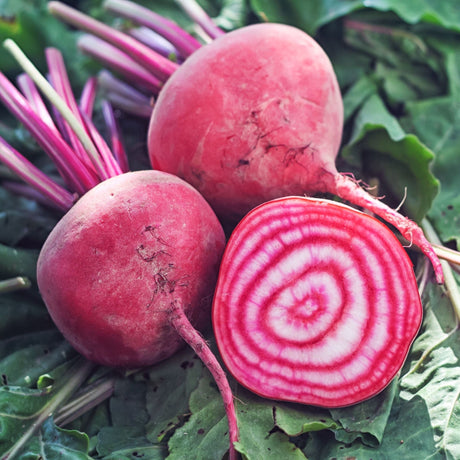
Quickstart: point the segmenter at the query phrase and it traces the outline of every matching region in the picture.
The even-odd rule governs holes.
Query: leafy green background
[[[460,198],[458,176],[460,167],[460,11],[457,0],[405,0],[207,0],[199,3],[227,30],[260,20],[283,22],[298,26],[317,38],[331,58],[343,92],[346,118],[343,144],[338,163],[339,169],[372,184],[378,181],[380,194],[394,207],[404,199],[402,211],[419,222],[428,217],[444,244],[457,248],[460,237]],[[458,319],[454,316],[450,291],[429,281],[423,291],[424,322],[403,369],[386,390],[370,400],[349,408],[330,410],[266,400],[253,395],[232,381],[241,435],[237,448],[248,460],[272,459],[460,459],[460,380]],[[23,447],[20,459],[167,459],[223,459],[228,445],[227,425],[219,393],[207,371],[191,350],[185,349],[160,365],[127,374],[97,367],[70,401],[83,401],[84,413],[66,423],[66,405],[55,412]],[[53,325],[33,283],[31,290],[0,295],[0,454],[6,453],[73,376],[72,365],[78,358]],[[63,52],[77,92],[87,76],[98,70],[98,65],[75,51],[76,33],[47,15],[45,0],[0,0],[0,38],[13,37],[35,63],[42,67],[44,46],[58,46]],[[42,243],[60,216],[30,200],[18,198],[0,186],[0,279],[23,274],[34,281],[36,259]],[[0,107],[0,133],[43,169],[53,174],[52,168],[24,130]],[[121,123],[128,140],[131,165],[146,167],[145,138],[146,122],[122,117]],[[191,29],[191,24],[175,3],[167,0],[145,0],[141,3]],[[116,25],[116,19],[104,12],[100,0],[84,0],[68,2],[106,22]],[[14,62],[0,49],[0,68],[12,78],[19,71]],[[0,168],[0,175],[7,176],[8,172]]]

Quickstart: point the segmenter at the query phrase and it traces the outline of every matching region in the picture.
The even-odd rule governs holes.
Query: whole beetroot
[[[89,359],[108,366],[134,368],[154,364],[174,354],[185,342],[193,349],[212,375],[222,395],[229,426],[229,460],[236,459],[235,443],[238,439],[238,428],[232,393],[225,373],[200,332],[210,321],[210,303],[225,242],[224,232],[215,214],[198,191],[178,177],[158,171],[127,172],[128,164],[113,111],[108,101],[103,101],[103,112],[112,142],[112,151],[97,130],[92,120],[92,111],[96,87],[94,79],[88,79],[78,105],[75,100],[62,57],[57,49],[46,49],[50,77],[53,82],[58,82],[57,91],[12,40],[5,44],[26,71],[18,81],[24,95],[0,72],[0,98],[11,112],[21,121],[54,162],[63,180],[64,187],[51,179],[5,141],[0,139],[0,159],[26,182],[18,190],[66,213],[49,236],[41,251],[37,269],[38,284],[51,316],[65,337],[78,351]],[[42,90],[55,110],[56,123],[44,104],[36,85]]]
[[[103,365],[134,368],[156,363],[174,354],[184,343],[170,322],[171,310],[179,304],[192,324],[200,330],[207,326],[210,315],[210,304],[225,240],[222,228],[211,208],[196,190],[182,180],[170,174],[153,171],[124,173],[102,182],[84,195],[60,221],[50,234],[40,253],[37,271],[39,289],[54,321],[67,340],[84,356]]]
[[[417,225],[368,193],[350,176],[339,173],[335,164],[341,143],[343,124],[343,104],[340,89],[330,60],[319,44],[306,33],[292,26],[270,23],[250,25],[225,34],[195,52],[172,74],[161,91],[154,107],[148,134],[148,149],[153,168],[176,174],[196,187],[222,219],[236,222],[254,207],[272,199],[290,195],[332,194],[378,215],[397,228],[405,238],[422,249],[434,266],[438,282],[443,282],[442,268],[433,248]]]

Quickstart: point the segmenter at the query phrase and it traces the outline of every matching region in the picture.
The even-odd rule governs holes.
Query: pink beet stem
[[[156,32],[165,38],[177,48],[182,56],[187,57],[201,47],[201,43],[172,21],[160,15],[149,9],[128,0],[106,0],[104,6],[107,10],[129,19],[138,24],[146,27]]]
[[[163,81],[164,81],[177,69],[177,65],[163,56],[129,36],[75,9],[57,1],[50,1],[48,7],[50,13],[76,27],[105,40],[114,45],[129,55],[140,64]]]
[[[104,90],[107,95],[107,98],[114,106],[134,115],[146,118],[150,118],[152,111],[152,104],[150,98],[125,82],[117,78],[107,70],[102,70],[98,76],[98,83]]]
[[[237,453],[233,444],[238,441],[238,427],[232,391],[229,385],[226,375],[218,361],[201,335],[197,332],[188,319],[183,310],[182,306],[176,302],[172,302],[170,309],[170,321],[173,326],[182,339],[190,346],[205,365],[212,375],[220,391],[223,400],[228,421],[229,429],[230,446],[229,451],[229,460],[237,460]]]
[[[0,137],[0,160],[28,184],[37,190],[61,210],[66,211],[73,205],[75,197],[65,189],[52,180],[16,150],[8,144],[5,140]]]
[[[426,238],[422,230],[417,224],[373,197],[360,187],[358,183],[354,181],[348,176],[340,174],[335,176],[334,183],[328,190],[343,199],[353,204],[364,208],[373,212],[398,229],[401,233],[403,237],[420,248],[424,254],[428,257],[432,264],[434,269],[437,282],[441,285],[444,281],[442,265],[431,244]]]
[[[25,126],[51,158],[56,165],[61,175],[68,184],[71,189],[79,194],[83,194],[97,183],[87,169],[83,167],[81,160],[77,158],[68,144],[52,129],[43,121],[38,116],[28,102],[10,81],[0,72],[0,98],[15,117],[25,125]]]
[[[126,31],[128,34],[162,55],[171,59],[175,62],[183,59],[177,48],[173,44],[168,41],[162,36],[156,32],[146,27],[141,26],[141,27],[132,28]]]
[[[120,167],[123,172],[127,172],[129,169],[128,159],[121,137],[121,133],[120,128],[117,122],[113,108],[109,101],[103,100],[101,103],[103,116],[110,135],[112,151],[115,158]]]
[[[56,126],[42,98],[38,89],[33,81],[28,74],[24,73],[18,76],[16,80],[19,88],[34,110],[35,112],[49,127],[57,132]]]
[[[220,36],[225,34],[225,31],[216,26],[212,20],[203,8],[194,0],[177,0],[180,5],[193,21],[197,23],[208,35],[212,40]]]
[[[124,76],[129,81],[146,89],[154,94],[158,93],[164,83],[158,78],[133,59],[128,54],[107,42],[93,35],[85,34],[80,37],[77,44],[79,49],[84,53],[94,58],[109,68]]]
[[[76,118],[81,126],[85,126],[69,80],[63,57],[60,51],[55,48],[46,48],[45,53],[50,74],[51,83],[56,92],[60,95],[72,113]],[[85,148],[76,134],[68,124],[63,119],[62,127],[74,151],[88,170],[96,173],[95,167]],[[103,180],[109,177],[105,172],[101,164],[98,173],[99,179]]]
[[[101,135],[90,118],[84,115],[84,124],[102,159],[105,169],[105,173],[107,178],[122,174],[122,171],[114,156],[112,152],[108,146],[105,140]]]
[[[80,111],[84,114],[91,118],[94,106],[95,96],[96,98],[97,83],[98,81],[96,77],[89,77],[84,86],[81,94],[79,103]]]

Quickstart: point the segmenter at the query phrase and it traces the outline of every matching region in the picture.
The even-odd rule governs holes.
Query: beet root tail
[[[210,372],[216,383],[223,399],[226,414],[228,419],[230,444],[229,451],[229,460],[237,460],[238,455],[233,444],[238,441],[239,434],[237,422],[236,412],[233,399],[233,395],[226,375],[220,364],[215,356],[200,333],[195,329],[186,316],[182,307],[178,302],[172,302],[170,312],[170,322],[180,336],[195,352]]]
[[[431,244],[426,238],[421,228],[413,221],[402,215],[382,202],[375,198],[367,192],[355,181],[348,176],[339,174],[335,179],[335,191],[330,191],[343,199],[353,204],[369,210],[379,216],[399,230],[404,238],[408,240],[411,244],[415,244],[428,258],[432,264],[437,282],[441,285],[444,281],[442,265]]]

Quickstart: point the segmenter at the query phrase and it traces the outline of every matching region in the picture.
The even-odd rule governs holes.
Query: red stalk
[[[138,27],[127,30],[127,33],[131,36],[157,52],[166,57],[176,62],[183,60],[183,58],[180,54],[178,49],[174,45],[168,41],[162,36],[156,32],[146,27]]]
[[[0,73],[0,99],[10,111],[29,131],[55,164],[70,191],[64,189],[56,184],[3,140],[0,151],[0,159],[31,187],[15,187],[30,196],[32,189],[37,191],[40,202],[49,201],[62,210],[67,211],[78,196],[84,194],[100,182],[123,172],[112,152],[103,138],[97,130],[91,120],[97,81],[94,77],[88,80],[84,87],[79,106],[74,96],[61,53],[57,49],[49,48],[45,50],[50,76],[51,84],[43,77],[12,40],[6,40],[5,45],[25,70],[26,74],[19,76],[18,83],[26,96],[27,100],[4,75]],[[51,103],[54,121],[44,103],[38,88],[45,94]],[[127,162],[121,147],[118,144],[116,154],[125,168]],[[109,129],[114,140],[118,135],[114,119]]]
[[[333,193],[343,199],[373,212],[398,229],[401,233],[411,244],[415,243],[429,259],[433,267],[435,273],[436,279],[439,284],[443,284],[443,271],[440,260],[431,244],[424,235],[423,231],[419,226],[409,219],[370,195],[353,180],[344,175],[338,174],[334,179],[327,189],[328,192]],[[327,178],[324,179],[326,184]]]
[[[96,59],[109,68],[122,75],[134,84],[146,89],[154,94],[158,93],[163,84],[163,82],[133,59],[125,52],[97,37],[89,34],[85,34],[78,39],[77,46],[82,52]]]
[[[230,441],[229,460],[237,460],[237,454],[234,447],[234,443],[238,441],[238,428],[232,392],[225,373],[204,339],[192,325],[185,314],[182,306],[174,302],[170,308],[170,321],[173,326],[181,338],[190,346],[205,365],[213,377],[221,394],[224,404],[229,426],[229,435]]]
[[[177,0],[177,1],[192,20],[202,28],[211,39],[215,39],[220,36],[225,34],[225,31],[216,26],[212,20],[203,8],[194,0]]]
[[[86,82],[83,88],[79,103],[80,111],[90,117],[92,116],[93,108],[96,95],[97,83],[97,77],[90,77]]]
[[[80,125],[84,125],[83,120],[68,77],[62,54],[56,48],[47,48],[45,51],[46,58],[50,75],[51,84],[56,91],[63,99],[70,110],[76,118]],[[62,121],[62,128],[74,151],[88,170],[96,173],[96,165],[93,164],[85,148],[76,134],[64,119]],[[99,178],[103,180],[109,177],[103,169],[98,168]]]
[[[22,122],[37,141],[48,154],[56,165],[61,175],[72,190],[79,194],[83,194],[97,183],[85,167],[83,167],[80,160],[74,155],[72,150],[60,136],[43,121],[39,118],[28,102],[2,73],[0,73],[0,98],[17,119]]]
[[[5,140],[0,137],[0,160],[22,179],[36,189],[56,206],[63,211],[67,211],[73,205],[75,198],[72,194],[52,180],[16,150],[8,144]]]
[[[106,174],[107,178],[109,178],[121,174],[123,172],[113,156],[112,152],[90,118],[84,115],[84,124],[87,129],[90,136],[99,152],[105,167]]]
[[[150,117],[152,112],[153,100],[130,85],[113,76],[108,70],[102,70],[98,76],[98,82],[100,86],[107,94],[107,99],[113,103],[113,105],[130,114],[141,117],[148,118]]]
[[[120,130],[113,109],[111,105],[108,101],[102,101],[102,110],[105,122],[108,129],[110,135],[112,151],[115,158],[120,168],[123,172],[127,172],[129,169],[128,158],[122,142]]]
[[[34,82],[28,75],[24,73],[19,75],[16,80],[18,86],[26,98],[29,102],[36,113],[51,129],[58,131],[46,106]]]
[[[146,27],[158,33],[175,46],[183,57],[187,57],[202,46],[201,43],[172,21],[158,14],[151,10],[133,2],[126,0],[105,0],[104,7],[109,11],[129,19],[138,24]]]
[[[137,62],[163,81],[167,79],[176,69],[177,65],[149,48],[128,35],[113,28],[77,10],[57,1],[52,1],[48,3],[48,8],[51,14],[82,30],[97,36],[102,39],[114,45],[129,55]]]

